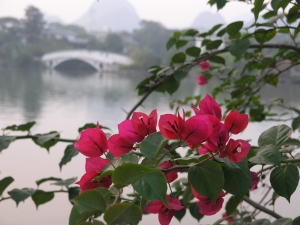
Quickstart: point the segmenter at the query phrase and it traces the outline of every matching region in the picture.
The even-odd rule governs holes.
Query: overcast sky
[[[209,11],[215,13],[217,12],[216,8],[212,8],[207,4],[207,0],[126,0],[133,5],[137,13],[141,19],[151,20],[159,22],[169,28],[184,28],[190,26],[192,22],[200,12]],[[95,0],[48,0],[0,0],[0,17],[7,16],[12,16],[18,18],[24,17],[24,10],[28,5],[32,5],[40,9],[44,13],[61,18],[66,23],[71,23],[83,15]],[[247,20],[251,19],[250,10],[252,8],[244,3],[232,2],[219,12],[228,23],[234,20]]]

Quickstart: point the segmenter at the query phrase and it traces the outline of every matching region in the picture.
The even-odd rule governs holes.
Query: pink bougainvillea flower
[[[173,170],[167,173],[164,173],[166,177],[167,183],[171,183],[172,182],[178,178],[178,170]],[[165,169],[173,167],[173,164],[169,161],[167,161],[165,162],[158,167],[161,169]]]
[[[144,113],[140,112],[135,112],[133,113],[131,121],[132,121],[132,125],[137,133],[141,136],[144,137],[152,133],[156,132],[157,118],[157,110],[153,110],[149,115],[149,116]]]
[[[168,194],[166,197],[169,208],[168,208],[160,201],[159,200],[150,202],[145,208],[145,211],[156,214],[158,213],[158,218],[161,225],[169,225],[172,218],[175,214],[177,210],[178,211],[184,208],[179,200],[175,198],[171,198]]]
[[[105,152],[107,151],[107,139],[105,133],[100,129],[99,124],[98,122],[96,128],[88,128],[80,133],[80,137],[78,141],[74,143],[74,147],[80,152],[84,155],[88,157],[95,157],[100,156]]]
[[[199,65],[202,71],[206,71],[210,68],[211,64],[207,61],[203,61],[199,63]]]
[[[196,77],[196,79],[197,83],[201,86],[205,86],[208,82],[207,78],[203,75],[200,75]]]
[[[240,162],[246,157],[250,150],[251,146],[248,142],[245,141],[240,139],[236,140],[230,139],[226,146],[226,147],[224,151],[220,151],[220,153],[219,157],[222,158],[226,157],[227,156],[230,161],[233,162]]]
[[[99,157],[92,157],[90,158],[86,158],[86,162],[85,167],[86,172],[94,171],[97,172],[103,171],[102,170],[107,164],[109,164],[109,160],[104,159]]]
[[[214,129],[214,131],[212,135],[209,140],[211,142],[220,149],[224,149],[225,146],[229,138],[229,132],[227,128],[224,124],[220,122]]]
[[[218,151],[219,149],[218,147],[211,143],[212,142],[207,141],[205,144],[201,145],[199,149],[198,150],[198,154],[201,155],[211,153],[215,151]]]
[[[131,143],[140,142],[145,138],[143,136],[139,135],[132,125],[132,121],[130,120],[126,120],[118,124],[118,128],[120,136],[128,141],[133,142]]]
[[[198,115],[190,117],[187,121],[185,121],[182,132],[181,131],[180,138],[181,140],[185,140],[190,146],[192,148],[203,143],[205,141],[212,135],[214,127],[213,126],[214,120],[213,116],[207,115]]]
[[[252,182],[250,188],[250,190],[254,190],[258,188],[258,186],[257,186],[260,180],[260,178],[256,172],[252,172],[251,170],[251,174]]]
[[[124,154],[126,154],[130,152],[130,151],[134,149],[133,146],[134,145],[133,141],[125,139],[118,134],[114,134],[109,138],[107,142],[108,142],[108,147],[110,151],[114,156],[118,157]]]
[[[80,186],[80,193],[84,192],[84,191],[101,187],[109,188],[112,183],[111,176],[111,175],[103,177],[100,182],[94,181],[92,180],[95,178],[99,175],[99,173],[95,171],[88,171],[90,172],[86,172],[76,184],[79,184]]]
[[[223,189],[216,200],[216,203],[214,203],[212,199],[201,195],[197,193],[193,187],[192,188],[192,194],[199,200],[198,205],[199,211],[201,214],[209,216],[212,215],[216,214],[222,207],[222,205],[224,201],[223,197],[225,196]]]
[[[249,119],[247,114],[241,114],[237,111],[232,110],[226,117],[224,122],[227,128],[231,133],[236,134],[240,133],[241,132],[247,127],[249,120]]]
[[[225,222],[226,220],[229,224],[230,223],[233,221],[234,217],[233,215],[229,215],[228,217],[225,211],[222,215],[222,218],[225,218]]]
[[[217,102],[209,95],[206,95],[205,98],[200,101],[199,105],[200,111],[199,113],[200,115],[207,114],[213,115],[216,116],[220,121],[222,117],[222,112],[221,108]]]
[[[185,120],[185,113],[183,110],[183,118],[181,117],[179,113],[178,112],[178,116],[176,116],[172,114],[167,114],[161,115],[159,120],[158,124],[161,134],[165,137],[169,139],[178,139],[182,131]]]

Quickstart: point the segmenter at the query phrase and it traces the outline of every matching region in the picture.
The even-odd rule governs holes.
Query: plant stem
[[[265,212],[267,214],[272,216],[277,219],[281,218],[283,217],[273,211],[257,203],[250,199],[246,196],[245,197],[244,195],[243,200],[255,208],[260,210],[261,211]]]

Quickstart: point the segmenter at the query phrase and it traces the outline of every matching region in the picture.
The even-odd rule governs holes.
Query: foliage
[[[86,172],[77,183],[80,187],[74,186],[75,178],[65,179],[50,177],[41,179],[36,182],[38,186],[49,181],[63,189],[55,191],[44,191],[40,189],[23,188],[5,191],[14,180],[10,175],[0,180],[0,194],[4,196],[0,200],[13,199],[17,204],[31,197],[37,207],[52,200],[57,192],[67,192],[73,206],[69,219],[70,225],[83,223],[97,224],[96,220],[101,214],[106,224],[138,224],[146,213],[157,213],[160,224],[168,225],[174,216],[180,221],[188,208],[193,217],[198,221],[204,216],[209,216],[218,212],[224,203],[226,211],[216,225],[226,220],[232,224],[271,224],[269,219],[257,219],[257,214],[263,212],[276,219],[272,224],[295,224],[299,223],[299,216],[293,220],[280,215],[265,205],[271,202],[274,206],[276,198],[281,197],[289,201],[299,184],[299,138],[294,138],[299,130],[300,109],[285,105],[282,98],[263,103],[260,99],[260,90],[267,85],[276,86],[284,73],[299,64],[299,7],[299,2],[255,0],[253,6],[254,23],[247,26],[240,20],[227,25],[219,24],[204,33],[194,29],[174,32],[166,43],[165,49],[175,51],[168,66],[152,66],[147,70],[151,75],[137,85],[137,93],[143,97],[132,109],[125,120],[118,124],[118,133],[107,137],[100,125],[85,124],[78,141],[59,138],[59,133],[54,131],[44,134],[31,134],[30,129],[36,124],[32,122],[3,128],[3,134],[0,138],[0,151],[6,150],[13,141],[26,138],[31,139],[38,145],[48,150],[58,142],[70,142],[60,163],[60,168],[71,160],[79,152],[88,157],[85,166]],[[183,80],[188,77],[191,69],[199,66],[207,82],[212,79],[219,79],[222,83],[213,89],[212,96],[190,96],[172,103],[172,107],[176,107],[175,113],[158,115],[155,109],[149,114],[135,111],[153,91],[174,94]],[[266,129],[258,138],[258,146],[250,145],[248,140],[238,139],[233,136],[242,132],[250,122],[259,122],[269,120],[279,121],[279,125]],[[268,190],[259,203],[252,200],[249,193],[257,188],[275,190],[271,197]],[[160,36],[161,27],[151,23],[143,22],[144,29],[149,27],[155,31],[153,35]],[[156,41],[148,37],[141,38],[140,33],[136,32],[136,40],[150,42],[154,49],[161,46],[156,45]],[[230,3],[223,0],[210,0],[209,4],[221,9]],[[279,35],[284,35],[291,40],[286,43],[272,43]],[[228,66],[224,53],[229,53],[234,60],[234,65]],[[225,98],[222,108],[214,98],[222,94]],[[192,106],[194,113],[179,110],[185,106]],[[281,107],[286,113],[278,114],[273,111],[274,107]],[[132,188],[133,192],[125,196],[122,188]],[[243,205],[247,203],[255,208],[251,212]],[[280,123],[287,120],[291,121],[292,127]],[[14,135],[15,131],[28,133],[23,136]],[[225,192],[231,197],[225,204],[224,199]],[[184,173],[184,178],[178,178],[178,172]],[[260,24],[261,15],[265,21]],[[281,64],[288,64],[283,69]],[[192,45],[199,42],[199,46]]]

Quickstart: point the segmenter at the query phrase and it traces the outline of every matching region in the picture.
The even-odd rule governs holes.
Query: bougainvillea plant
[[[104,133],[97,124],[96,128],[88,128],[82,131],[79,139],[74,145],[79,152],[88,157],[86,161],[86,172],[78,182],[81,188],[80,193],[100,187],[108,188],[113,183],[119,190],[130,185],[140,196],[147,205],[144,210],[143,205],[140,210],[159,214],[159,222],[163,225],[169,224],[176,211],[180,210],[184,207],[172,190],[166,191],[167,184],[177,179],[177,174],[180,169],[173,154],[175,150],[188,145],[195,153],[199,147],[199,153],[203,155],[198,163],[189,165],[190,169],[188,176],[197,176],[197,182],[194,177],[189,179],[193,195],[198,199],[199,213],[203,215],[214,215],[222,208],[224,193],[223,189],[224,179],[219,162],[214,160],[216,158],[233,162],[242,162],[249,152],[251,147],[249,143],[240,139],[236,140],[228,138],[232,133],[237,134],[243,131],[248,126],[248,116],[232,110],[222,123],[220,119],[222,118],[221,106],[208,94],[199,104],[199,109],[194,107],[195,115],[185,120],[185,116],[167,114],[161,115],[158,120],[157,110],[153,110],[149,115],[141,112],[135,112],[130,120],[125,120],[118,125],[119,133],[111,136],[107,139]],[[216,180],[211,184],[214,177],[207,178],[208,174],[191,170],[194,167],[198,169],[204,167],[215,170],[220,180]],[[136,156],[144,160],[151,160],[151,162],[136,164],[129,162],[120,163],[124,155]],[[250,171],[244,171],[249,185],[246,191],[254,187],[258,183],[252,185]],[[155,176],[151,176],[151,169],[161,172],[159,181],[155,182]],[[172,148],[168,145],[173,139]],[[130,174],[130,170],[135,170],[134,174]],[[161,131],[157,131],[157,123]],[[212,188],[214,184],[214,190],[206,191]],[[130,179],[124,180],[125,175]],[[150,171],[146,174],[144,169]],[[120,197],[115,197],[116,202]],[[109,153],[113,156],[108,158]],[[104,155],[106,159],[100,157]],[[150,183],[151,179],[155,183]],[[77,205],[75,198],[75,206]]]

